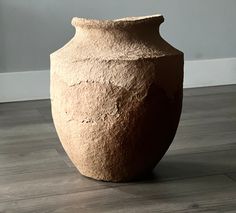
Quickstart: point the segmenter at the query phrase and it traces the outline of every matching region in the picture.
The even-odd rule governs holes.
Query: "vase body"
[[[181,114],[183,82],[183,53],[174,48],[161,38],[159,34],[159,26],[164,20],[161,15],[144,17],[128,18],[110,21],[80,19],[82,18],[73,18],[72,23],[76,30],[74,37],[63,47],[51,55],[51,84],[50,89],[53,120],[60,140],[66,152],[81,174],[95,179],[115,182],[128,181],[144,175],[152,170],[164,155],[174,138]]]

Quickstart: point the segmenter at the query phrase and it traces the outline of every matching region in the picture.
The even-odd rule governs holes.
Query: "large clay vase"
[[[159,26],[165,19],[160,15],[141,17],[133,17],[116,20],[91,20],[80,18],[73,18],[72,23],[76,30],[74,37],[62,48],[51,54],[51,99],[53,120],[60,140],[66,152],[81,174],[95,179],[116,182],[133,180],[150,172],[164,155],[174,138],[179,121],[182,105],[183,61],[183,53],[174,48],[159,36]]]

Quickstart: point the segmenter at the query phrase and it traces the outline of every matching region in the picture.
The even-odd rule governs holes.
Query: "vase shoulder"
[[[72,24],[76,30],[74,37],[63,47],[52,54],[51,57],[55,57],[60,60],[68,59],[68,61],[89,60],[134,60],[155,58],[172,55],[181,55],[182,53],[168,43],[160,36],[159,27],[164,20],[163,16],[159,15],[153,16],[135,17],[113,20],[92,20],[80,18],[72,18]]]

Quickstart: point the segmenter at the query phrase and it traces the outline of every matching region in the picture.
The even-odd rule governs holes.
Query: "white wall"
[[[74,16],[103,19],[110,19],[127,16],[134,16],[160,13],[164,15],[166,20],[161,29],[162,34],[165,39],[185,53],[185,60],[194,60],[236,57],[236,29],[235,25],[236,17],[236,0],[130,0],[71,0],[0,0],[0,72],[11,72],[39,70],[45,70],[49,68],[49,54],[62,46],[73,36],[74,30],[70,23],[70,19]]]

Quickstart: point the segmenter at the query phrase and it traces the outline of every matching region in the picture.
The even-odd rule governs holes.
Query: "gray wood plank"
[[[0,103],[0,111],[11,110],[15,111],[16,110],[25,110],[30,109],[28,110],[35,109],[36,109],[47,106],[46,107],[50,106],[50,100],[48,99],[44,100],[38,100],[30,101],[14,102],[4,103]]]
[[[184,180],[172,181],[157,183],[148,182],[144,183],[136,183],[118,186],[120,185],[118,183],[116,187],[111,187],[89,191],[45,197],[43,197],[19,200],[14,202],[8,202],[0,203],[0,211],[5,212],[16,212],[20,213],[37,212],[57,212],[64,213],[83,212],[193,212],[200,211],[223,212],[235,210],[236,204],[236,183],[225,176],[211,176]]]
[[[213,132],[213,129],[211,133],[207,134],[207,131],[203,130],[201,132],[196,130],[195,132],[195,128],[189,128],[192,132],[192,134],[188,132],[184,131],[181,130],[185,128],[179,128],[175,138],[170,147],[171,150],[176,149],[185,149],[194,148],[199,149],[203,147],[205,147],[231,144],[236,143],[236,132],[234,131],[229,131],[221,132],[220,130],[217,132]]]
[[[47,130],[42,133],[41,134],[40,130],[38,131],[28,132],[26,131],[22,133],[21,131],[20,134],[18,134],[13,132],[10,134],[6,134],[0,135],[0,145],[3,144],[19,143],[19,144],[25,141],[26,142],[34,141],[37,140],[39,141],[46,140],[54,138],[58,138],[58,137],[55,132],[56,131],[49,131]],[[51,126],[50,128],[52,128]]]
[[[54,127],[52,124],[43,122],[44,123],[37,123],[37,122],[33,124],[32,123],[28,124],[16,125],[9,127],[2,127],[1,125],[0,132],[0,141],[5,137],[12,136],[17,137],[21,135],[34,135],[52,133],[53,136],[55,136],[56,132]]]
[[[218,109],[222,107],[228,106],[231,103],[235,103],[235,101],[236,91],[231,93],[226,93],[222,94],[220,93],[207,95],[189,96],[184,96],[183,101],[184,99],[184,108],[190,110],[189,106],[193,107],[193,110],[205,110],[210,108],[211,107],[213,109]],[[213,103],[217,103],[216,105],[212,105]]]
[[[236,172],[232,172],[234,173],[227,173],[226,175],[232,179],[232,180],[236,181]]]
[[[185,88],[184,91],[184,96],[197,96],[217,94],[224,94],[235,93],[236,91],[236,85],[224,85],[222,86],[214,86],[208,87],[190,88]]]
[[[69,168],[65,162],[57,152],[58,151],[51,149],[47,149],[49,150],[42,150],[34,152],[24,153],[0,154],[0,179],[2,175],[3,176],[6,176],[25,173],[31,173],[41,171],[54,170],[56,169]]]
[[[154,170],[154,174],[161,180],[173,179],[182,178],[193,177],[217,174],[221,174],[228,173],[236,171],[236,149],[231,149],[233,150],[218,151],[195,153],[178,152],[180,153],[168,153],[161,161]]]
[[[53,171],[42,171],[40,174],[38,170],[33,173],[27,173],[15,175],[5,176],[1,177],[0,184],[1,194],[0,199],[0,203],[8,201],[15,201],[23,199],[29,199],[37,197],[53,196],[63,194],[95,190],[108,187],[108,186],[115,185],[115,183],[107,183],[99,181],[95,181],[91,179],[84,177],[75,170],[65,168],[63,169],[57,169]]]
[[[179,131],[180,131],[180,135],[192,135],[193,133],[194,137],[196,135],[210,135],[218,133],[222,134],[229,133],[235,133],[236,131],[236,121],[226,121],[224,122],[220,122],[212,123],[211,125],[207,124],[196,125],[192,126],[179,126],[178,132]]]
[[[50,103],[49,106],[41,107],[37,109],[38,111],[42,116],[44,120],[51,122],[53,121],[52,117]]]
[[[62,148],[61,145],[61,144],[58,138],[57,138],[50,137],[41,139],[21,140],[15,140],[9,141],[5,139],[0,142],[0,154],[8,154],[21,153],[21,154],[25,153],[34,152],[42,150],[54,149],[58,149]]]
[[[168,151],[167,150],[166,156],[173,154],[181,154],[179,155],[186,154],[193,154],[200,153],[204,152],[204,153],[208,152],[223,151],[231,150],[236,149],[236,143],[235,142],[231,143],[228,143],[224,144],[214,145],[210,143],[209,145],[201,145],[200,143],[198,147],[198,143],[197,145],[196,143],[194,147],[193,144],[187,144],[186,147],[186,149],[182,143],[181,146],[177,147],[173,145],[171,145],[171,146]]]

